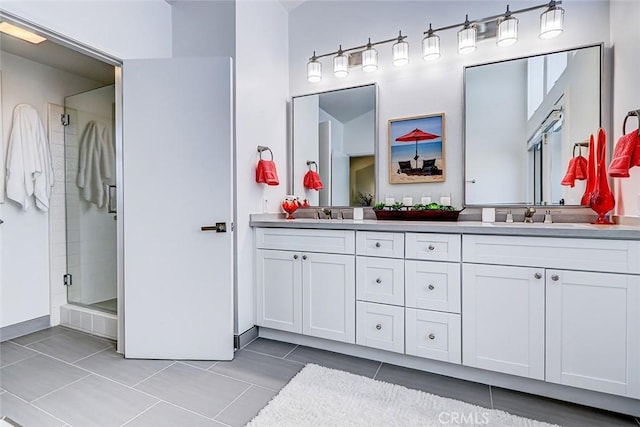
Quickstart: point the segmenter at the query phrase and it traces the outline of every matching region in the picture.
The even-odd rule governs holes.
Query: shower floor
[[[88,305],[88,307],[103,311],[105,311],[111,313],[117,313],[117,298],[101,301]]]

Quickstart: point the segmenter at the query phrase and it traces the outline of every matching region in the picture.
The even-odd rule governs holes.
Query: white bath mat
[[[370,427],[375,426],[419,426],[423,427],[434,426],[469,426],[549,427],[553,425],[511,415],[502,411],[488,409],[462,402],[340,371],[308,364],[291,380],[247,426],[248,427],[356,426]]]

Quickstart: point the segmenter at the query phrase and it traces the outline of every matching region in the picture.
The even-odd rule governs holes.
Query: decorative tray
[[[442,210],[435,210],[431,209],[427,210],[409,210],[405,209],[401,210],[374,209],[377,220],[403,220],[407,221],[411,220],[413,221],[417,220],[430,221],[457,221],[461,210],[452,210],[448,209]]]

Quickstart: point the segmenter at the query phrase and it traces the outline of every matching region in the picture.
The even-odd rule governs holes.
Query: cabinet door
[[[636,398],[640,398],[640,276],[555,270],[547,270],[546,287],[546,320],[547,324],[546,347],[546,380],[551,382]]]
[[[445,361],[460,364],[461,358],[460,315],[435,311],[406,308],[406,354],[432,359]]]
[[[356,296],[358,300],[403,306],[405,299],[405,261],[401,259],[393,259],[358,256],[356,260]]]
[[[305,253],[302,257],[303,291],[303,334],[351,343],[355,343],[355,257],[348,255]]]
[[[257,267],[256,271],[257,295],[257,325],[297,333],[302,333],[302,275],[301,254],[296,252],[268,250],[256,250]]]
[[[356,304],[357,318],[357,329],[356,344],[363,345],[404,354],[405,310],[403,307],[358,301]]]
[[[463,364],[485,369],[538,379],[544,379],[544,336],[545,328],[544,305],[545,301],[544,270],[535,268],[466,264],[463,267],[462,311],[463,315]]]
[[[460,313],[460,263],[453,263],[418,261],[409,261],[405,261],[405,282],[406,306],[408,307],[441,311],[456,313]]]

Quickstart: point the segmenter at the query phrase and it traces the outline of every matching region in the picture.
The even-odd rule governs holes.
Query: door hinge
[[[231,231],[235,231],[235,225],[232,221],[231,224]]]
[[[62,126],[68,126],[70,123],[70,118],[69,114],[61,114],[61,122]]]
[[[63,275],[63,282],[65,286],[71,286],[72,284],[72,275],[67,273]]]

